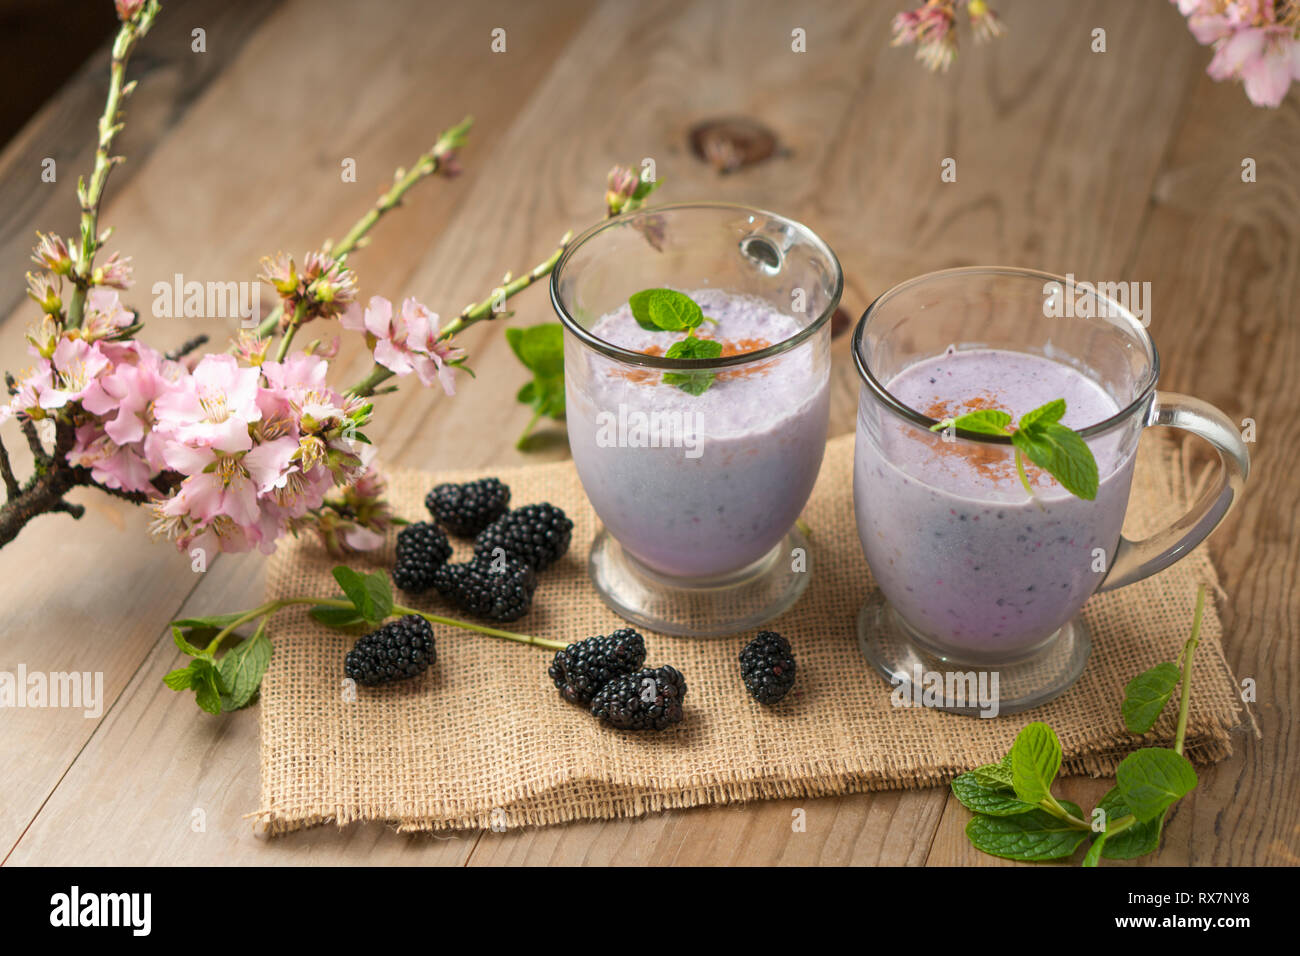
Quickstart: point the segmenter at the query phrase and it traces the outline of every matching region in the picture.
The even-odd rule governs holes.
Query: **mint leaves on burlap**
[[[1122,713],[1127,730],[1138,735],[1150,732],[1177,686],[1182,686],[1173,748],[1145,747],[1130,754],[1117,766],[1116,784],[1086,817],[1079,806],[1056,798],[1050,790],[1062,763],[1063,749],[1053,729],[1043,722],[1030,723],[1018,734],[1009,753],[998,763],[985,765],[956,777],[950,785],[956,798],[975,814],[965,831],[974,847],[992,855],[1020,861],[1058,860],[1071,856],[1087,839],[1092,839],[1081,865],[1095,867],[1101,858],[1130,859],[1157,851],[1165,818],[1170,807],[1197,786],[1197,774],[1183,753],[1188,713],[1192,659],[1198,644],[1206,591],[1203,585],[1198,590],[1191,634],[1176,662],[1163,662],[1135,677],[1126,685]]]

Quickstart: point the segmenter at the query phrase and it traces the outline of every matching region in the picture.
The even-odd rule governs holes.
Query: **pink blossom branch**
[[[509,273],[500,285],[481,301],[470,304],[439,333],[438,339],[444,341],[481,320],[490,320],[504,314],[498,311],[498,306],[544,277],[550,274],[573,238],[573,232],[565,233],[553,254],[524,274],[513,279]],[[351,394],[365,398],[374,395],[378,386],[395,375],[392,371],[376,363],[365,377],[347,390]]]
[[[86,296],[92,281],[94,258],[106,237],[98,233],[98,214],[105,186],[112,167],[123,161],[122,157],[111,155],[113,143],[124,125],[123,105],[137,84],[125,81],[127,64],[136,44],[150,29],[160,9],[158,0],[149,0],[124,17],[113,44],[110,72],[110,83],[103,112],[98,121],[98,141],[90,182],[79,179],[77,190],[81,213],[80,227],[81,241],[77,250],[70,277],[73,283],[73,293],[68,307],[67,326],[78,329],[83,318]]]
[[[454,162],[455,151],[464,145],[473,122],[473,117],[466,117],[462,122],[442,132],[432,149],[421,155],[409,170],[398,170],[393,185],[379,197],[375,204],[352,227],[338,243],[327,243],[326,251],[337,260],[342,261],[353,251],[364,246],[369,232],[383,216],[401,204],[402,198],[409,189],[424,178],[440,172],[450,176],[455,171]],[[272,335],[278,327],[284,314],[283,304],[278,304],[257,327],[258,336]]]

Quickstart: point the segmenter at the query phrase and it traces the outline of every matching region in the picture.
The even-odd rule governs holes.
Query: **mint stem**
[[[1174,747],[1176,753],[1183,755],[1189,710],[1192,664],[1194,653],[1198,645],[1206,593],[1205,585],[1201,584],[1198,589],[1191,635],[1184,648],[1179,711]]]
[[[438,615],[400,605],[394,603],[392,610],[395,615],[417,615],[432,623],[445,625],[477,632],[485,635],[555,650],[563,650],[568,644],[519,633],[506,631]],[[353,609],[355,605],[348,599],[319,598],[302,596],[286,598],[270,601],[246,612],[218,633],[207,648],[214,651],[222,641],[239,627],[256,617],[267,616],[287,606],[300,605],[320,606]]]

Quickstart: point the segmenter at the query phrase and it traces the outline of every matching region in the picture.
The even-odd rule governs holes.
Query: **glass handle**
[[[1243,489],[1249,472],[1250,462],[1248,451],[1238,432],[1226,415],[1207,402],[1179,393],[1157,392],[1148,420],[1148,425],[1163,425],[1183,429],[1208,441],[1219,453],[1220,467],[1217,479],[1198,499],[1187,512],[1168,528],[1140,541],[1133,541],[1121,536],[1110,570],[1099,590],[1115,589],[1145,578],[1171,565],[1193,549],[1219,524]]]

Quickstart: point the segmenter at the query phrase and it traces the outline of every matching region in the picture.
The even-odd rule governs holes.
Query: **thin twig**
[[[181,345],[175,349],[166,353],[166,358],[173,361],[177,361],[206,344],[209,340],[209,336],[205,334],[201,334],[186,341]]]
[[[13,501],[20,493],[20,486],[13,471],[9,455],[2,438],[0,438],[0,470],[6,489],[7,500]]]
[[[439,339],[444,340],[481,320],[495,318],[500,314],[495,309],[496,303],[506,301],[551,272],[574,236],[570,230],[563,236],[558,247],[547,260],[540,263],[527,273],[504,283],[483,300],[468,306],[440,332]],[[395,374],[376,362],[367,376],[348,389],[349,394],[366,397],[376,394],[377,387]]]
[[[381,195],[373,206],[352,227],[338,243],[329,244],[328,253],[340,263],[353,251],[360,246],[364,237],[385,214],[400,204],[403,196],[411,187],[424,178],[448,169],[448,160],[454,151],[463,145],[473,122],[473,117],[468,117],[460,123],[442,132],[432,149],[420,156],[412,167],[398,176],[391,187]],[[283,302],[276,305],[257,328],[257,334],[262,337],[273,334],[279,325],[284,313]]]
[[[67,314],[67,327],[78,328],[82,321],[86,296],[91,283],[94,258],[102,244],[98,229],[98,212],[109,173],[123,159],[111,155],[112,146],[124,123],[122,110],[135,85],[125,81],[127,64],[137,41],[147,33],[159,11],[158,0],[149,0],[137,16],[121,23],[113,44],[109,87],[103,112],[98,121],[99,136],[90,181],[79,180],[77,192],[81,210],[80,241],[72,269],[73,291]]]
[[[447,339],[478,321],[495,318],[500,314],[496,307],[498,303],[502,304],[510,298],[551,273],[572,240],[574,234],[570,231],[565,233],[556,249],[548,259],[537,265],[530,271],[499,286],[486,298],[468,306],[440,332],[439,339]]]
[[[29,418],[23,418],[20,423],[20,427],[25,437],[38,466],[48,466],[52,460],[45,448],[36,430],[34,422]]]

